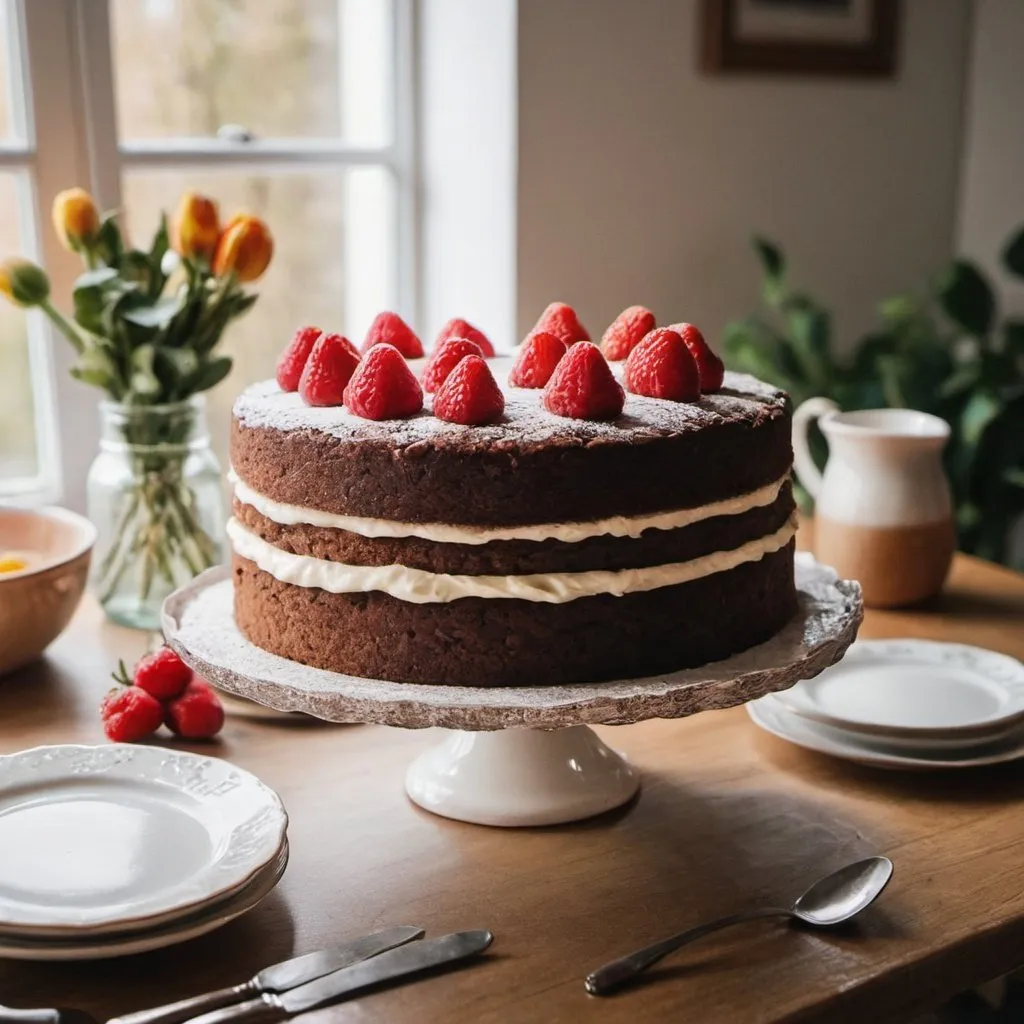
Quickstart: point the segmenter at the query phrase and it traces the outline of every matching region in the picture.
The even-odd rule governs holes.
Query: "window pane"
[[[20,54],[11,47],[16,46],[19,37],[15,20],[16,6],[9,0],[0,0],[0,139],[7,141],[25,138],[24,115],[24,84],[22,80]]]
[[[119,128],[121,139],[214,136],[222,126],[239,125],[259,137],[330,137],[365,146],[387,145],[391,134],[392,4],[387,0],[112,0],[111,9]]]
[[[224,219],[242,208],[265,219],[275,238],[274,259],[266,275],[252,287],[261,295],[254,309],[227,329],[223,350],[235,358],[233,373],[209,395],[212,434],[218,455],[226,461],[230,409],[235,395],[247,384],[272,376],[278,355],[298,325],[313,324],[344,333],[358,344],[374,314],[382,309],[393,308],[396,301],[395,188],[391,173],[377,166],[258,176],[237,171],[125,171],[122,199],[134,243],[147,246],[161,209],[172,210],[181,191],[188,188],[217,198]]]
[[[33,384],[30,369],[27,325],[25,312],[4,300],[0,302],[0,491],[13,478],[31,478],[36,476],[38,468],[34,419]],[[0,176],[0,254],[25,252],[25,243],[17,212],[22,208],[24,180],[17,174],[3,172]]]

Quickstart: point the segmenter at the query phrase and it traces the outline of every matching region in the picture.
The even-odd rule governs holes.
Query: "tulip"
[[[219,216],[216,203],[207,197],[187,191],[182,197],[172,224],[172,247],[183,257],[200,257],[207,261],[212,259],[220,234]]]
[[[73,188],[61,192],[55,197],[52,207],[52,216],[55,229],[63,245],[72,252],[90,251],[96,243],[100,227],[100,218],[98,209],[92,197],[82,188]]]
[[[238,281],[243,283],[255,281],[263,274],[270,262],[273,250],[273,240],[267,225],[257,217],[245,214],[237,214],[227,223],[218,241],[212,264],[213,273],[219,277],[233,272]]]
[[[46,273],[37,265],[26,259],[15,257],[0,262],[0,293],[13,303],[24,308],[42,305],[49,299],[50,284]]]

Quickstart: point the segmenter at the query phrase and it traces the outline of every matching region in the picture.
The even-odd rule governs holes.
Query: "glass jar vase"
[[[221,560],[224,513],[220,466],[210,446],[203,397],[197,395],[183,402],[149,406],[100,403],[101,428],[100,451],[90,469],[87,482],[88,514],[100,533],[92,560],[91,585],[109,619],[138,629],[159,630],[163,598],[195,576]]]

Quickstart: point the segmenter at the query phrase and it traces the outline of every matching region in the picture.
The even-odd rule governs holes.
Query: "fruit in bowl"
[[[91,552],[96,539],[96,528],[85,518],[62,508],[17,509],[0,507],[0,676],[36,659],[67,625],[79,602],[86,584]]]

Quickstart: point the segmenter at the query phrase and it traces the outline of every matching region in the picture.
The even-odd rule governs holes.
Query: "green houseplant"
[[[1014,523],[1024,512],[1024,320],[1000,316],[994,291],[975,263],[956,258],[936,274],[919,293],[899,295],[879,303],[880,324],[843,357],[835,351],[830,311],[813,297],[790,286],[781,249],[763,238],[752,240],[762,266],[765,312],[726,325],[723,342],[726,359],[731,368],[755,374],[789,391],[796,405],[815,394],[831,397],[845,410],[885,407],[910,407],[938,415],[950,423],[952,434],[944,457],[954,496],[960,549],[1003,563],[1009,560],[1009,535]],[[1024,279],[1024,228],[1012,234],[1002,253],[1003,266],[1014,276]],[[813,437],[816,458],[823,465],[826,453],[823,438]]]

